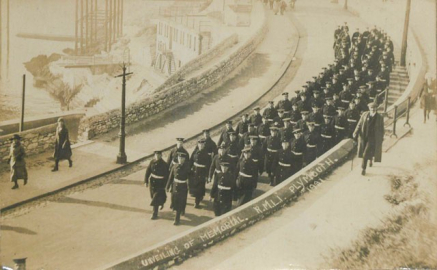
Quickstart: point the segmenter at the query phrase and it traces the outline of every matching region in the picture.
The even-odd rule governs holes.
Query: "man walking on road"
[[[167,191],[171,193],[171,203],[170,208],[176,211],[174,225],[180,225],[180,216],[185,214],[185,210],[187,201],[188,187],[188,178],[190,174],[190,166],[188,160],[188,155],[180,151],[177,155],[177,160],[176,164],[172,167],[166,187]]]
[[[68,160],[69,164],[69,167],[72,167],[73,163],[71,159],[72,153],[71,147],[69,139],[69,133],[64,121],[63,118],[59,118],[58,121],[58,126],[56,130],[56,138],[54,156],[53,154],[55,161],[55,165],[53,169],[52,170],[53,172],[58,171],[59,161],[64,160]]]
[[[373,102],[369,104],[368,103],[369,111],[362,114],[360,119],[354,132],[354,139],[359,135],[358,146],[358,157],[363,158],[362,165],[362,175],[365,175],[368,161],[371,168],[373,164],[373,161],[377,162],[381,162],[382,154],[382,146],[384,134],[384,117],[377,113],[377,104]]]
[[[165,202],[167,197],[165,189],[167,183],[168,173],[168,164],[162,159],[162,155],[161,151],[155,151],[154,161],[153,159],[146,170],[145,179],[145,186],[149,187],[151,199],[152,199],[150,205],[153,206],[153,213],[151,219],[154,220],[158,218],[158,210],[159,206],[163,208]],[[150,182],[150,187],[148,186]]]

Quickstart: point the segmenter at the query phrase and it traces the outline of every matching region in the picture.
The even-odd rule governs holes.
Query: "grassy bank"
[[[382,269],[405,268],[437,268],[437,224],[433,215],[437,212],[435,203],[426,192],[426,184],[422,185],[418,183],[431,183],[433,190],[437,185],[433,179],[436,175],[422,175],[416,173],[409,175],[390,175],[391,192],[384,197],[387,201],[393,205],[393,213],[384,219],[379,227],[365,229],[349,247],[332,249],[331,254],[323,256],[330,267],[342,269]],[[420,177],[433,177],[430,179],[424,179]],[[415,166],[420,170],[421,166]]]

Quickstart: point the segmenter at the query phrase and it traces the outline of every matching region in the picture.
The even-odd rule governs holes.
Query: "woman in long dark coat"
[[[24,185],[27,185],[28,176],[27,172],[25,159],[24,159],[26,155],[25,150],[21,143],[21,137],[16,133],[13,137],[13,142],[10,149],[10,155],[8,161],[10,165],[11,173],[11,182],[14,182],[12,189],[16,189],[19,187],[17,183],[19,179],[24,179]]]
[[[420,99],[420,108],[423,109],[424,123],[426,123],[427,118],[429,121],[429,115],[431,111],[436,109],[436,103],[435,96],[433,92],[433,89],[429,86],[427,82],[425,82],[422,95]]]
[[[58,122],[58,126],[56,130],[56,137],[55,148],[54,153],[55,165],[52,171],[58,171],[58,169],[59,161],[64,160],[68,160],[69,164],[69,167],[72,167],[73,163],[71,159],[72,153],[71,147],[69,139],[69,133],[67,127],[66,127],[63,119],[59,117]]]

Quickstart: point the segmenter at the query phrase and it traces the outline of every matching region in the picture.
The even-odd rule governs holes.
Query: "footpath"
[[[194,97],[195,101],[187,106],[164,112],[150,120],[127,127],[126,152],[129,162],[136,160],[151,153],[155,150],[164,148],[175,144],[175,137],[183,137],[187,138],[199,133],[202,129],[210,127],[237,113],[243,108],[249,105],[268,90],[279,77],[281,72],[291,61],[290,54],[294,53],[298,40],[298,34],[294,28],[290,27],[285,30],[280,30],[282,26],[291,23],[284,17],[268,18],[269,30],[264,40],[244,65],[250,66],[250,72],[232,79],[218,89],[206,91]],[[52,153],[46,153],[27,159],[28,166],[29,182],[25,187],[19,182],[20,188],[16,190],[11,190],[12,185],[9,181],[9,171],[0,172],[0,188],[1,208],[56,190],[77,182],[119,167],[115,162],[119,147],[117,135],[118,130],[114,132],[100,137],[95,140],[79,145],[73,149],[73,167],[68,169],[68,163],[61,163],[59,172],[50,172],[54,164],[50,159]]]

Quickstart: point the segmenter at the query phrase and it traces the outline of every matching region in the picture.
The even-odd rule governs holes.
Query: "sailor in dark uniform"
[[[285,140],[290,141],[293,136],[292,130],[293,132],[293,128],[291,125],[290,120],[292,119],[288,118],[284,118],[284,126],[285,127],[281,128],[280,133],[281,140]]]
[[[320,96],[320,91],[318,90],[314,90],[313,92],[313,96],[310,100],[310,102],[313,106],[314,104],[317,105],[318,107],[322,107],[324,103],[324,99]]]
[[[205,148],[207,152],[211,157],[211,159],[218,153],[218,149],[216,144],[211,138],[209,129],[204,129],[203,131],[203,135],[205,142]]]
[[[269,101],[269,106],[263,110],[263,116],[267,118],[268,120],[270,119],[272,120],[278,116],[277,110],[274,107],[274,103],[273,101]]]
[[[191,173],[190,166],[188,160],[188,155],[180,151],[177,155],[178,162],[171,169],[168,181],[166,188],[168,192],[171,192],[171,209],[176,212],[175,220],[173,225],[180,225],[180,216],[185,214],[185,210],[187,201],[188,187],[188,179]]]
[[[214,176],[212,188],[210,193],[210,197],[214,199],[213,203],[213,207],[215,216],[219,216],[226,213],[230,211],[232,207],[232,202],[233,192],[235,188],[236,184],[235,174],[232,173],[230,169],[230,164],[226,162],[221,162],[220,166],[221,168],[219,172]]]
[[[282,149],[279,150],[274,163],[274,184],[275,186],[279,184],[286,179],[292,175],[292,153],[291,153],[288,140],[283,139],[282,142]]]
[[[236,183],[236,187],[238,191],[237,207],[249,202],[252,198],[253,192],[257,187],[258,175],[257,173],[258,169],[256,163],[252,160],[251,156],[251,152],[250,148],[244,148],[243,151],[243,157],[240,159],[237,167],[238,171],[238,175]]]
[[[283,94],[282,92],[283,100],[280,100],[275,107],[278,111],[278,109],[282,109],[287,113],[291,110],[291,106],[292,104],[288,97],[289,95],[289,93],[288,92],[284,92]]]
[[[290,122],[293,128],[301,118],[301,114],[298,108],[298,107],[297,103],[293,103],[292,108],[292,110],[289,116],[290,120]]]
[[[261,146],[263,144],[265,140],[270,134],[270,124],[267,119],[263,115],[262,122],[258,127],[257,132],[260,139]]]
[[[294,174],[300,170],[303,166],[303,160],[304,154],[306,150],[306,143],[304,138],[302,135],[302,130],[296,128],[293,132],[295,137],[293,141],[292,140],[290,148],[292,155],[292,174]]]
[[[309,164],[317,158],[318,150],[318,148],[320,144],[321,139],[320,138],[320,133],[318,133],[315,129],[315,123],[313,122],[307,122],[308,128],[308,129],[304,134],[304,139],[306,143],[306,150],[304,154],[304,166],[308,165]]]
[[[302,119],[299,120],[294,128],[302,130],[302,132],[306,131],[307,129],[306,121],[307,123],[309,116],[309,111],[301,111],[301,115]]]
[[[277,126],[278,128],[282,128],[284,126],[283,121],[284,118],[286,117],[285,112],[283,109],[278,109],[277,112],[278,112],[278,116],[273,119],[273,124]]]
[[[298,102],[297,103],[298,109],[300,112],[305,111],[310,111],[311,109],[311,105],[310,101],[307,97],[305,93],[301,93],[301,100]]]
[[[250,136],[250,142],[248,146],[246,147],[250,147],[251,151],[251,157],[253,161],[257,164],[258,170],[258,174],[261,175],[264,171],[264,158],[265,154],[262,147],[259,143],[259,139],[257,135],[254,135]]]
[[[323,114],[320,108],[317,104],[313,104],[313,112],[310,114],[308,119],[311,123],[312,121],[314,126],[315,132],[316,132],[320,134],[320,128],[324,121]],[[308,123],[308,121],[307,120],[307,125]]]
[[[262,123],[262,115],[260,113],[260,106],[259,108],[258,106],[254,108],[254,113],[250,116],[250,120],[249,122],[257,127]]]
[[[334,127],[332,121],[332,116],[326,115],[324,115],[325,121],[323,125],[322,123],[321,130],[321,146],[322,147],[318,148],[319,152],[318,156],[322,155],[327,151],[334,145],[335,133]]]
[[[241,117],[242,119],[238,124],[235,131],[237,131],[236,132],[240,138],[243,137],[243,136],[248,130],[249,121],[248,114],[243,114]]]
[[[338,114],[335,116],[333,121],[335,130],[335,144],[339,143],[341,141],[347,137],[347,126],[348,124],[346,116],[344,114],[345,107],[339,107],[338,110]]]
[[[225,144],[222,144],[218,149],[218,154],[214,156],[209,170],[208,181],[209,182],[211,182],[215,174],[221,172],[220,169],[221,168],[220,165],[222,162],[228,162],[229,164],[230,159],[228,155],[226,153],[226,149]],[[232,171],[236,168],[234,167],[235,168],[231,168],[231,172]]]
[[[192,172],[191,176],[189,179],[189,191],[191,196],[195,198],[195,208],[200,208],[200,203],[205,195],[205,187],[209,171],[209,168],[212,160],[210,155],[208,153],[205,148],[205,140],[201,138],[198,142],[197,148],[193,152],[190,159],[190,163]]]
[[[230,140],[227,146],[226,144],[226,150],[225,152],[226,154],[229,158],[229,163],[231,164],[231,168],[236,168],[238,161],[239,158],[241,153],[241,148],[240,150],[238,139],[237,141],[237,136],[235,131],[231,131],[230,133],[229,131],[230,139]],[[234,173],[238,173],[237,171]]]
[[[344,85],[343,89],[340,93],[339,96],[342,103],[342,107],[346,107],[351,101],[353,97],[351,92],[350,91],[348,86],[346,85]]]
[[[171,171],[172,166],[177,163],[178,157],[177,153],[185,153],[188,159],[189,157],[189,155],[187,150],[183,147],[184,139],[182,138],[177,138],[177,144],[176,146],[170,153],[167,160],[167,164],[169,165],[169,171]]]
[[[300,90],[295,90],[296,96],[291,98],[290,100],[292,105],[296,104],[297,102],[301,100],[300,97]]]
[[[225,128],[222,130],[218,141],[217,144],[217,145],[221,145],[223,142],[227,145],[229,142],[229,133],[235,130],[233,129],[232,125],[232,121],[230,119],[226,124]]]
[[[339,96],[339,94],[337,93],[333,93],[333,104],[336,109],[338,109],[338,107],[343,106],[343,104],[340,99]]]
[[[162,209],[167,198],[165,190],[168,179],[169,167],[167,163],[162,159],[162,155],[161,151],[155,151],[154,153],[155,155],[153,160],[149,164],[146,170],[145,179],[144,181],[146,186],[149,187],[150,193],[152,200],[150,204],[153,208],[152,220],[158,219],[158,211],[159,205]]]
[[[348,123],[347,128],[347,137],[352,139],[353,137],[353,133],[360,118],[360,112],[356,109],[356,105],[355,102],[351,102],[349,103],[349,107],[345,112],[345,116],[347,120]]]
[[[333,105],[333,101],[332,97],[326,97],[326,103],[324,107],[323,108],[323,114],[324,116],[327,115],[332,117],[336,115],[337,114],[335,106]]]
[[[248,130],[240,139],[239,142],[240,150],[242,150],[244,148],[245,144],[249,144],[250,142],[250,137],[253,136],[258,136],[258,133],[255,126],[256,125],[250,124],[249,123]],[[259,141],[259,145],[261,146],[261,144]]]
[[[274,172],[273,170],[274,162],[279,150],[281,149],[281,142],[280,137],[278,134],[278,128],[276,127],[271,127],[271,134],[266,140],[263,146],[263,150],[265,154],[265,170],[267,173],[270,179],[270,185],[274,186],[273,185],[273,180]]]

